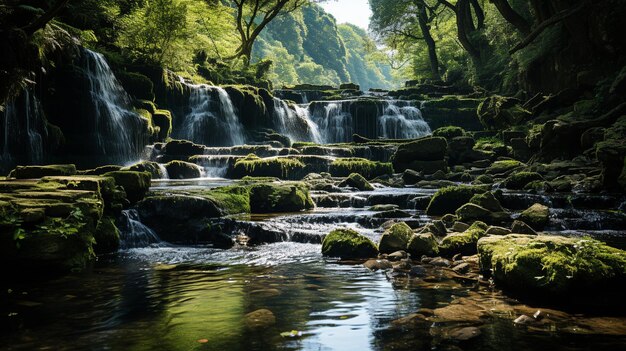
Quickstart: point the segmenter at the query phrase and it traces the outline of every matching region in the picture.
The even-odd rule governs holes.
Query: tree
[[[240,44],[235,54],[232,59],[243,57],[245,66],[250,64],[252,49],[255,41],[266,26],[275,18],[280,14],[291,12],[309,3],[312,0],[233,0],[237,12],[236,19],[236,25],[240,38]]]

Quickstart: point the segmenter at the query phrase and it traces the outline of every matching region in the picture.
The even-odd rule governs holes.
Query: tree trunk
[[[515,27],[519,32],[525,36],[530,35],[531,27],[529,22],[511,7],[507,0],[491,0],[504,19]]]
[[[418,20],[419,24],[424,40],[427,45],[432,76],[433,79],[437,81],[441,80],[441,77],[439,73],[439,66],[437,54],[436,49],[436,44],[430,32],[430,28],[427,22],[427,15],[425,7],[421,6],[418,11]]]

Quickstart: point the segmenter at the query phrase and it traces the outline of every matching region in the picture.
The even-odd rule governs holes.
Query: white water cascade
[[[0,168],[11,168],[15,162],[31,164],[41,163],[44,159],[44,138],[46,138],[48,133],[42,107],[39,100],[30,90],[24,89],[20,95],[6,104],[4,112],[0,112],[1,126],[2,130],[0,146]]]
[[[189,106],[190,110],[184,118],[181,128],[177,135],[178,138],[186,139],[200,144],[226,146],[240,145],[245,143],[244,130],[235,111],[231,99],[227,93],[223,88],[201,84],[197,85],[187,84],[191,91],[189,102]]]
[[[137,211],[132,209],[122,211],[122,222],[120,226],[120,249],[124,250],[134,248],[140,248],[162,243],[162,241],[154,231],[139,221],[139,217]]]
[[[283,100],[274,97],[274,107],[273,120],[276,131],[281,134],[285,135],[291,139],[291,141],[312,141],[317,143],[321,143],[322,139],[317,125],[311,120],[308,109],[297,105],[295,105],[293,109]]]
[[[146,128],[148,121],[132,110],[130,98],[115,77],[111,69],[102,54],[84,49],[83,54],[83,61],[84,69],[88,82],[88,87],[91,100],[87,103],[92,105],[91,110],[94,119],[93,132],[95,137],[97,150],[102,154],[116,161],[126,162],[136,159],[142,151],[144,144],[142,129]]]
[[[411,105],[399,106],[391,100],[384,109],[384,114],[378,120],[378,133],[379,137],[390,139],[406,139],[417,138],[431,133],[431,130],[426,121],[423,119],[421,111],[416,107]]]

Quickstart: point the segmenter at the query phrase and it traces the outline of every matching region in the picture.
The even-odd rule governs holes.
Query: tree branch
[[[42,28],[55,17],[58,13],[70,0],[58,0],[51,8],[38,18],[34,21],[21,29],[29,36],[33,34],[38,30]]]

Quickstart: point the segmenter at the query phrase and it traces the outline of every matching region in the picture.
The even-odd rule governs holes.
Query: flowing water
[[[102,54],[85,49],[82,51],[81,64],[87,79],[87,86],[90,96],[89,103],[89,116],[93,116],[94,120],[92,132],[95,138],[97,152],[107,159],[122,163],[136,160],[147,143],[143,138],[142,130],[146,128],[148,121],[133,110],[130,98],[116,78]]]
[[[189,100],[189,112],[184,118],[180,130],[175,131],[176,138],[190,140],[196,143],[215,146],[225,146],[240,145],[245,143],[244,131],[231,100],[227,93],[223,88],[201,84],[197,85],[187,84],[191,92]]]

